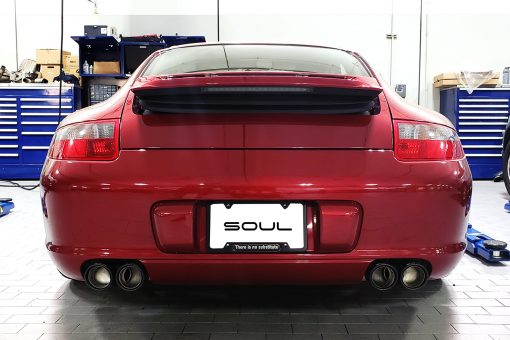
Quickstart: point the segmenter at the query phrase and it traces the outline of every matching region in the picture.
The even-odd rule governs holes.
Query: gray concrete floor
[[[134,294],[127,295],[117,291],[96,293],[90,290],[83,284],[69,281],[59,275],[44,249],[44,236],[38,190],[28,192],[20,189],[0,188],[0,197],[13,197],[17,208],[10,214],[0,219],[0,339],[248,339],[293,339],[297,340],[316,339],[510,339],[510,264],[489,265],[467,254],[451,275],[444,279],[431,282],[424,289],[417,291],[395,290],[389,293],[375,292],[365,284],[339,287],[156,287]],[[502,183],[475,182],[471,221],[477,228],[496,238],[510,241],[510,215],[503,210],[504,203],[509,199]]]

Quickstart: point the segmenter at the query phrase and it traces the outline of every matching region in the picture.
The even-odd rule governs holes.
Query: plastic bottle
[[[510,67],[505,67],[503,71],[503,78],[502,83],[505,84],[510,84]]]
[[[85,60],[84,64],[83,65],[83,74],[88,74],[89,72],[89,65],[87,61]]]
[[[89,74],[93,74],[94,72],[94,68],[92,64],[89,66]]]

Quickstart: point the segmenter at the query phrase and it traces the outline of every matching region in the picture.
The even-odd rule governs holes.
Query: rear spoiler
[[[243,83],[236,82],[232,83],[216,81],[213,86],[210,82],[203,84],[188,84],[181,86],[169,87],[168,85],[178,80],[164,80],[158,79],[144,83],[131,89],[135,95],[133,103],[133,112],[137,114],[165,113],[169,114],[186,113],[252,113],[256,112],[273,113],[304,113],[327,114],[361,114],[374,115],[380,112],[379,95],[383,89],[361,81],[337,80],[337,86],[318,86],[317,82],[307,82],[300,79],[289,82],[288,79],[277,86],[274,81],[267,85],[262,85],[258,82],[247,82],[251,77],[243,77]],[[329,80],[327,85],[334,85]]]

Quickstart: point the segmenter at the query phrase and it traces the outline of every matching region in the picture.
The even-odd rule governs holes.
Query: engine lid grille
[[[359,114],[374,115],[380,112],[379,94],[383,91],[379,88],[346,88],[291,86],[204,86],[200,87],[148,88],[133,88],[136,97],[133,103],[133,112],[137,114],[153,114],[164,113],[168,114],[199,113],[252,113],[256,112],[273,113],[292,113],[301,114],[305,113],[324,114]]]

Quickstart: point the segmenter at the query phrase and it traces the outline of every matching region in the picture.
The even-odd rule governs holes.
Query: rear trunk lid
[[[385,97],[375,78],[337,75],[284,72],[252,72],[195,73],[167,76],[142,77],[135,81],[129,93],[123,110],[121,126],[121,149],[155,148],[170,149],[191,149],[195,148],[216,149],[310,148],[333,149],[351,148],[370,149],[392,149],[391,117]]]

